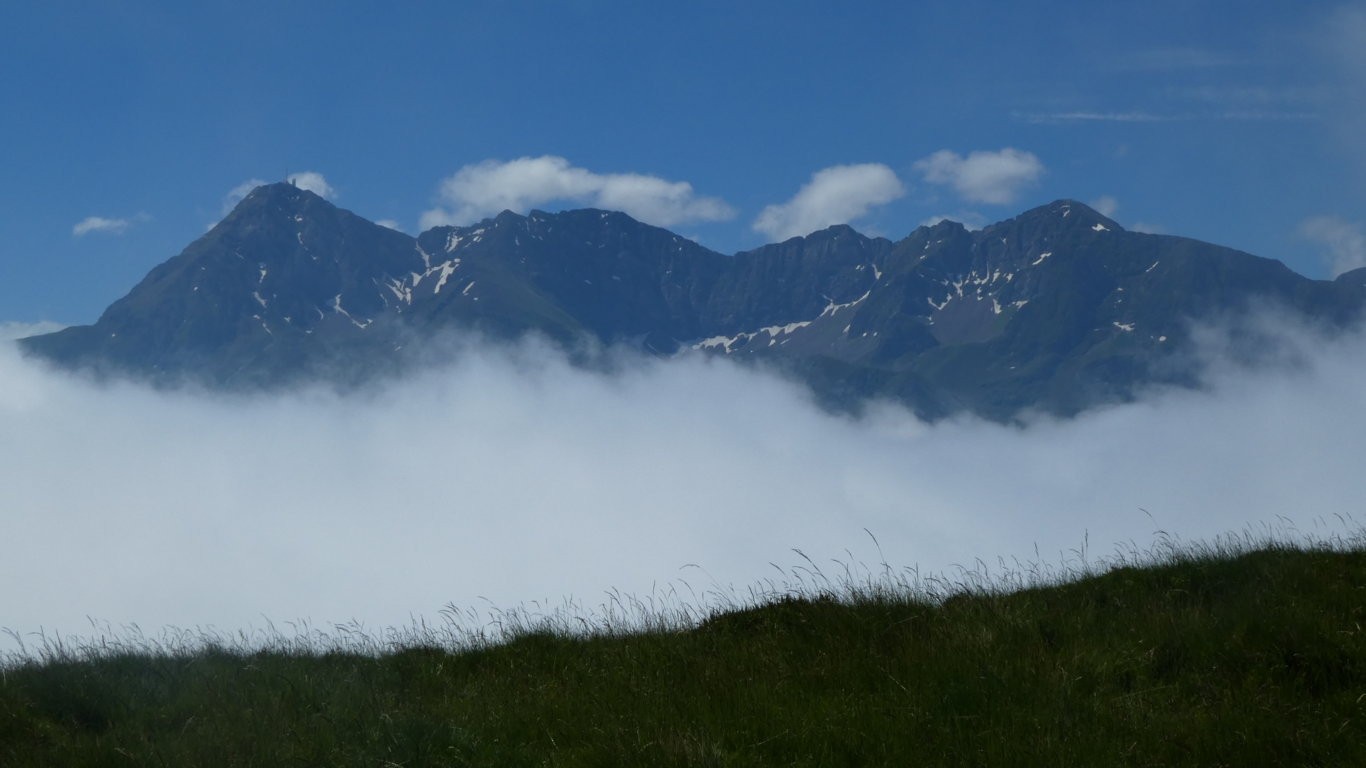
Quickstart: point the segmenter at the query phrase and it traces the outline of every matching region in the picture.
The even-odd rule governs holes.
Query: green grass
[[[1338,546],[1174,547],[1160,557],[1061,580],[1049,575],[946,583],[887,578],[830,581],[811,563],[793,588],[695,620],[648,609],[633,631],[593,624],[589,634],[571,632],[573,620],[531,620],[514,613],[490,636],[409,633],[395,642],[315,636],[262,649],[189,642],[179,647],[134,642],[73,647],[54,640],[0,667],[0,766],[249,766],[964,765],[1288,765],[1366,765],[1366,554],[1358,542]]]

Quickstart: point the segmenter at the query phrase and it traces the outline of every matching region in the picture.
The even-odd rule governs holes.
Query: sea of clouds
[[[834,572],[857,563],[953,574],[961,566],[1073,561],[1153,546],[1156,532],[1192,540],[1273,529],[1279,536],[1351,534],[1366,485],[1361,463],[1366,434],[1366,336],[1356,332],[1332,339],[1273,320],[1246,320],[1276,352],[1274,364],[1241,365],[1218,328],[1201,332],[1207,386],[1203,391],[1154,390],[1133,403],[1094,410],[1068,421],[1042,417],[1007,426],[964,417],[928,425],[893,405],[873,405],[857,418],[816,408],[802,387],[765,373],[714,359],[620,360],[611,372],[580,370],[545,346],[467,347],[454,362],[369,391],[340,394],[320,388],[273,395],[229,396],[190,390],[157,391],[131,383],[97,384],[23,359],[11,343],[0,341],[0,628],[0,650],[35,635],[90,635],[94,626],[208,628],[227,633],[302,620],[317,627],[353,622],[375,629],[435,619],[445,606],[604,605],[610,591],[649,596],[681,583],[697,593],[746,589],[811,561]]]

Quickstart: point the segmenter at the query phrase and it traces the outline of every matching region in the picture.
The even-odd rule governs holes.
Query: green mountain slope
[[[512,626],[506,642],[457,652],[420,644],[385,653],[205,650],[165,654],[129,648],[49,649],[45,659],[10,665],[0,675],[0,763],[13,767],[48,765],[658,765],[662,766],[1147,765],[1359,765],[1366,761],[1366,553],[1275,548],[1244,554],[1184,556],[1156,567],[1130,567],[1063,585],[995,595],[971,590],[937,601],[898,590],[787,598],[712,616],[697,627],[583,638],[531,625]]]

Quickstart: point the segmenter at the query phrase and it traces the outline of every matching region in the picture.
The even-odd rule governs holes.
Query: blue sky
[[[1099,2],[642,3],[638,2],[286,3],[90,2],[9,3],[0,14],[0,321],[86,323],[221,217],[242,185],[297,174],[343,207],[409,231],[513,208],[618,207],[728,253],[843,220],[868,233],[900,238],[922,223],[945,215],[978,226],[1063,196],[1094,203],[1126,227],[1197,237],[1277,259],[1318,278],[1366,261],[1366,3]]]

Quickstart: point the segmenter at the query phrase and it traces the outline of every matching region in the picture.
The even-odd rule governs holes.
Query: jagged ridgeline
[[[1273,260],[1185,238],[1130,232],[1080,202],[1060,200],[974,232],[952,221],[919,228],[895,243],[841,226],[726,256],[615,211],[505,213],[470,227],[437,227],[414,238],[361,218],[289,183],[254,189],[220,224],[153,271],[93,324],[23,340],[24,350],[64,366],[170,382],[192,379],[223,387],[281,386],[317,376],[353,384],[412,361],[427,341],[467,333],[508,340],[533,331],[575,350],[625,344],[655,355],[709,354],[770,364],[804,380],[830,406],[849,406],[875,396],[901,401],[929,418],[966,410],[993,418],[1009,418],[1027,407],[1072,414],[1090,405],[1127,398],[1146,383],[1193,381],[1182,352],[1188,348],[1190,321],[1232,315],[1265,304],[1338,326],[1355,320],[1366,298],[1366,276],[1352,272],[1333,281],[1308,280]]]

